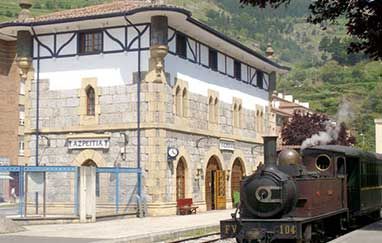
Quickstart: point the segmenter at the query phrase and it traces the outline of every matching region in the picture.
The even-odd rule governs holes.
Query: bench
[[[192,214],[196,214],[196,209],[198,208],[197,206],[193,206],[193,203],[192,198],[185,198],[183,199],[178,199],[177,202],[178,213],[181,215]]]

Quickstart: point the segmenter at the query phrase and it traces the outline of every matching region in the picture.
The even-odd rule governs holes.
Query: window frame
[[[86,115],[89,116],[95,116],[96,111],[95,113],[96,102],[95,98],[96,94],[95,93],[95,89],[94,89],[91,85],[87,86],[85,91],[86,95]],[[89,91],[92,90],[92,93],[93,97],[90,97]],[[92,103],[88,102],[91,101],[92,101]],[[89,106],[93,105],[92,106],[92,107]]]
[[[103,32],[102,30],[86,30],[88,31],[84,31],[78,32],[78,36],[77,41],[78,39],[77,48],[77,54],[80,55],[84,55],[99,54],[103,52],[104,41]],[[86,36],[88,35],[92,35],[92,40],[91,38],[92,44],[92,49],[91,51],[87,51],[86,42]],[[99,43],[96,43],[96,39],[94,35],[99,34]],[[98,45],[100,49],[94,50],[94,49],[96,45]]]
[[[208,51],[208,66],[211,70],[216,71],[218,71],[218,51],[212,48],[209,48]]]
[[[234,60],[234,71],[233,75],[234,73],[234,78],[240,81],[241,81],[241,62],[237,60]]]
[[[25,146],[24,140],[24,136],[18,136],[18,155],[20,156],[24,156]]]
[[[187,36],[179,32],[177,32],[176,37],[176,55],[182,58],[187,59]],[[180,45],[181,44],[183,45]]]
[[[261,89],[264,89],[264,72],[260,70],[255,71],[257,72],[256,77],[257,78],[256,82],[256,86]]]

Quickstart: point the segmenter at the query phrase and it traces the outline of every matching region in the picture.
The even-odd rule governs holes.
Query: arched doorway
[[[90,160],[86,160],[86,161],[82,163],[82,166],[97,167],[97,165],[93,160],[89,159]]]
[[[207,165],[205,181],[205,195],[207,207],[207,210],[226,209],[225,180],[225,174],[220,165],[218,159],[213,155],[209,160]]]
[[[179,160],[176,170],[176,200],[185,198],[186,180],[186,163],[184,157],[181,157]]]
[[[241,160],[238,158],[236,158],[232,166],[231,179],[231,194],[232,202],[234,207],[236,206],[240,199],[240,182],[242,179],[245,173],[244,167]]]
[[[100,177],[98,171],[96,174],[96,197],[100,197]],[[92,160],[90,159],[83,162],[81,166],[96,167],[97,167],[97,164]]]

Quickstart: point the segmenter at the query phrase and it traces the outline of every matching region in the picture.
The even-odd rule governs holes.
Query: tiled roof
[[[120,1],[115,1],[108,3],[90,6],[82,8],[66,10],[52,13],[40,16],[37,16],[31,19],[27,20],[23,22],[40,22],[69,19],[85,17],[90,16],[104,15],[105,14],[122,13],[137,8],[150,5],[147,1],[118,0]]]

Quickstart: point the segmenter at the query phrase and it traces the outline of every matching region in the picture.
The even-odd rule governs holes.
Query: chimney
[[[276,165],[277,159],[277,152],[276,148],[277,144],[277,136],[263,136],[264,144],[264,165],[267,166],[272,166]]]
[[[273,57],[274,51],[272,47],[271,43],[268,43],[266,51],[266,57],[270,59],[274,58]]]

